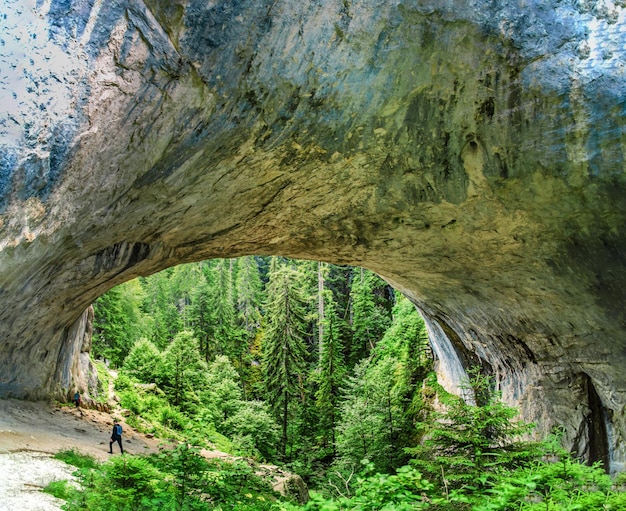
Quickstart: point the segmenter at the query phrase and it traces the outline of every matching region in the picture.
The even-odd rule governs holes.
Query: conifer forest
[[[415,306],[370,270],[278,257],[249,256],[236,259],[218,259],[174,267],[149,277],[141,277],[110,290],[96,301],[92,356],[99,371],[100,386],[113,386],[129,425],[141,432],[176,442],[158,455],[118,455],[101,464],[76,452],[59,452],[57,457],[75,466],[79,484],[54,483],[46,490],[65,500],[65,510],[326,510],[626,510],[625,478],[607,474],[601,465],[587,465],[561,448],[558,429],[549,438],[538,440],[531,425],[520,420],[516,410],[502,402],[492,379],[478,368],[469,368],[463,399],[448,393],[438,384],[426,328]],[[308,499],[277,494],[259,474],[258,467],[269,463],[300,477],[308,489]],[[208,448],[230,454],[229,458],[208,459],[201,453]]]

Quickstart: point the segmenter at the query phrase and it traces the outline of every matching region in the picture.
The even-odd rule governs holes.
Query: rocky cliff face
[[[526,418],[537,420],[542,431],[561,424],[571,445],[592,459],[609,459],[618,469],[626,456],[626,330],[624,313],[626,218],[624,166],[626,95],[623,91],[626,22],[623,2],[413,0],[396,2],[336,0],[320,2],[174,0],[61,1],[7,0],[0,49],[0,336],[0,395],[36,398],[71,386],[80,350],[73,348],[86,306],[114,284],[182,262],[248,254],[277,254],[365,266],[381,274],[417,304],[455,362],[440,365],[449,368],[478,363],[497,376],[506,399],[521,406]]]

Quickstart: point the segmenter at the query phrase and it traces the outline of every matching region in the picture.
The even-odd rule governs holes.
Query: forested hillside
[[[430,369],[431,357],[423,322],[413,305],[373,273],[363,269],[273,257],[246,257],[238,259],[208,261],[175,267],[155,275],[131,281],[108,292],[95,303],[94,354],[122,371],[117,385],[122,397],[122,405],[137,414],[137,425],[149,415],[152,423],[183,432],[195,429],[208,437],[215,431],[233,453],[286,463],[314,484],[318,478],[326,478],[327,469],[351,471],[366,457],[380,470],[389,470],[407,461],[403,448],[413,444],[413,424],[423,407],[417,390]],[[155,384],[158,391],[147,394],[131,383]]]
[[[558,431],[546,442],[527,441],[534,426],[516,420],[517,411],[503,404],[490,378],[471,368],[466,391],[475,397],[474,405],[446,393],[437,383],[424,322],[412,304],[373,273],[363,269],[274,257],[246,257],[238,259],[214,260],[177,267],[115,287],[95,303],[94,355],[118,372],[114,384],[128,424],[145,433],[179,441],[179,447],[156,456],[120,457],[100,466],[78,458],[80,490],[64,484],[49,490],[67,501],[66,510],[206,510],[210,509],[293,510],[303,505],[275,494],[248,463],[205,459],[199,449],[209,446],[249,460],[274,463],[302,476],[312,491],[306,510],[521,510],[626,509],[621,479],[612,482],[601,466],[586,467],[560,448]],[[110,377],[100,362],[102,380]]]

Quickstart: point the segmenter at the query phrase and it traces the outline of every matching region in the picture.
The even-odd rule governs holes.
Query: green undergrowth
[[[522,440],[534,427],[517,419],[517,411],[502,402],[490,378],[485,377],[477,370],[472,370],[465,391],[476,397],[473,405],[444,392],[433,379],[426,378],[423,389],[428,393],[436,392],[444,406],[442,411],[432,411],[427,420],[416,425],[422,439],[417,446],[405,449],[411,456],[410,462],[390,474],[376,473],[374,464],[364,459],[361,468],[343,479],[343,484],[334,483],[335,494],[312,492],[311,500],[302,508],[288,504],[283,506],[284,510],[326,511],[396,511],[421,510],[444,511],[609,511],[626,510],[626,496],[623,476],[612,479],[600,464],[586,465],[561,447],[561,434],[557,430],[547,441],[535,442]]]
[[[58,460],[78,468],[81,469],[93,469],[97,468],[99,464],[92,456],[82,453],[75,449],[65,449],[57,452],[53,457]]]
[[[101,464],[89,457],[73,451],[63,451],[55,457],[78,467],[74,473],[78,482],[77,486],[65,481],[51,483],[45,491],[66,501],[62,508],[66,511],[134,511],[179,510],[217,510],[236,509],[244,511],[262,511],[272,509],[280,496],[272,490],[269,484],[255,473],[254,466],[243,460],[206,459],[200,452],[200,448],[187,443],[182,443],[175,448],[151,455],[116,456]]]
[[[122,373],[115,381],[115,388],[120,400],[120,406],[127,411],[126,422],[129,426],[144,434],[151,434],[158,438],[184,441],[190,436],[203,439],[206,446],[227,453],[231,453],[233,449],[232,443],[228,438],[216,431],[213,421],[205,421],[201,415],[191,416],[184,413],[178,408],[170,404],[162,390],[155,385],[140,384]]]

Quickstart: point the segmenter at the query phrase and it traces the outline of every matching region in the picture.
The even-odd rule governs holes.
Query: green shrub
[[[81,469],[96,469],[100,464],[91,455],[84,454],[77,450],[72,448],[72,449],[61,450],[56,453],[53,458]]]
[[[129,410],[137,415],[141,415],[144,411],[145,408],[142,397],[134,390],[129,389],[124,391],[119,394],[120,401],[120,405],[124,408]]]
[[[73,484],[68,481],[64,480],[58,481],[53,481],[48,484],[43,490],[44,492],[49,494],[55,497],[66,501],[72,498],[72,496],[76,494],[77,490]]]
[[[120,392],[131,389],[133,385],[131,378],[123,372],[121,370],[114,382],[114,387],[116,391]]]
[[[271,459],[276,453],[280,435],[278,424],[270,413],[265,403],[258,401],[242,402],[241,407],[230,417],[225,421],[222,426],[225,433],[232,437],[234,442],[238,445],[240,455],[253,455],[260,454],[263,459]]]
[[[161,409],[160,422],[165,426],[172,429],[179,431],[184,431],[188,424],[188,419],[184,415],[184,414],[172,407],[167,406]]]

